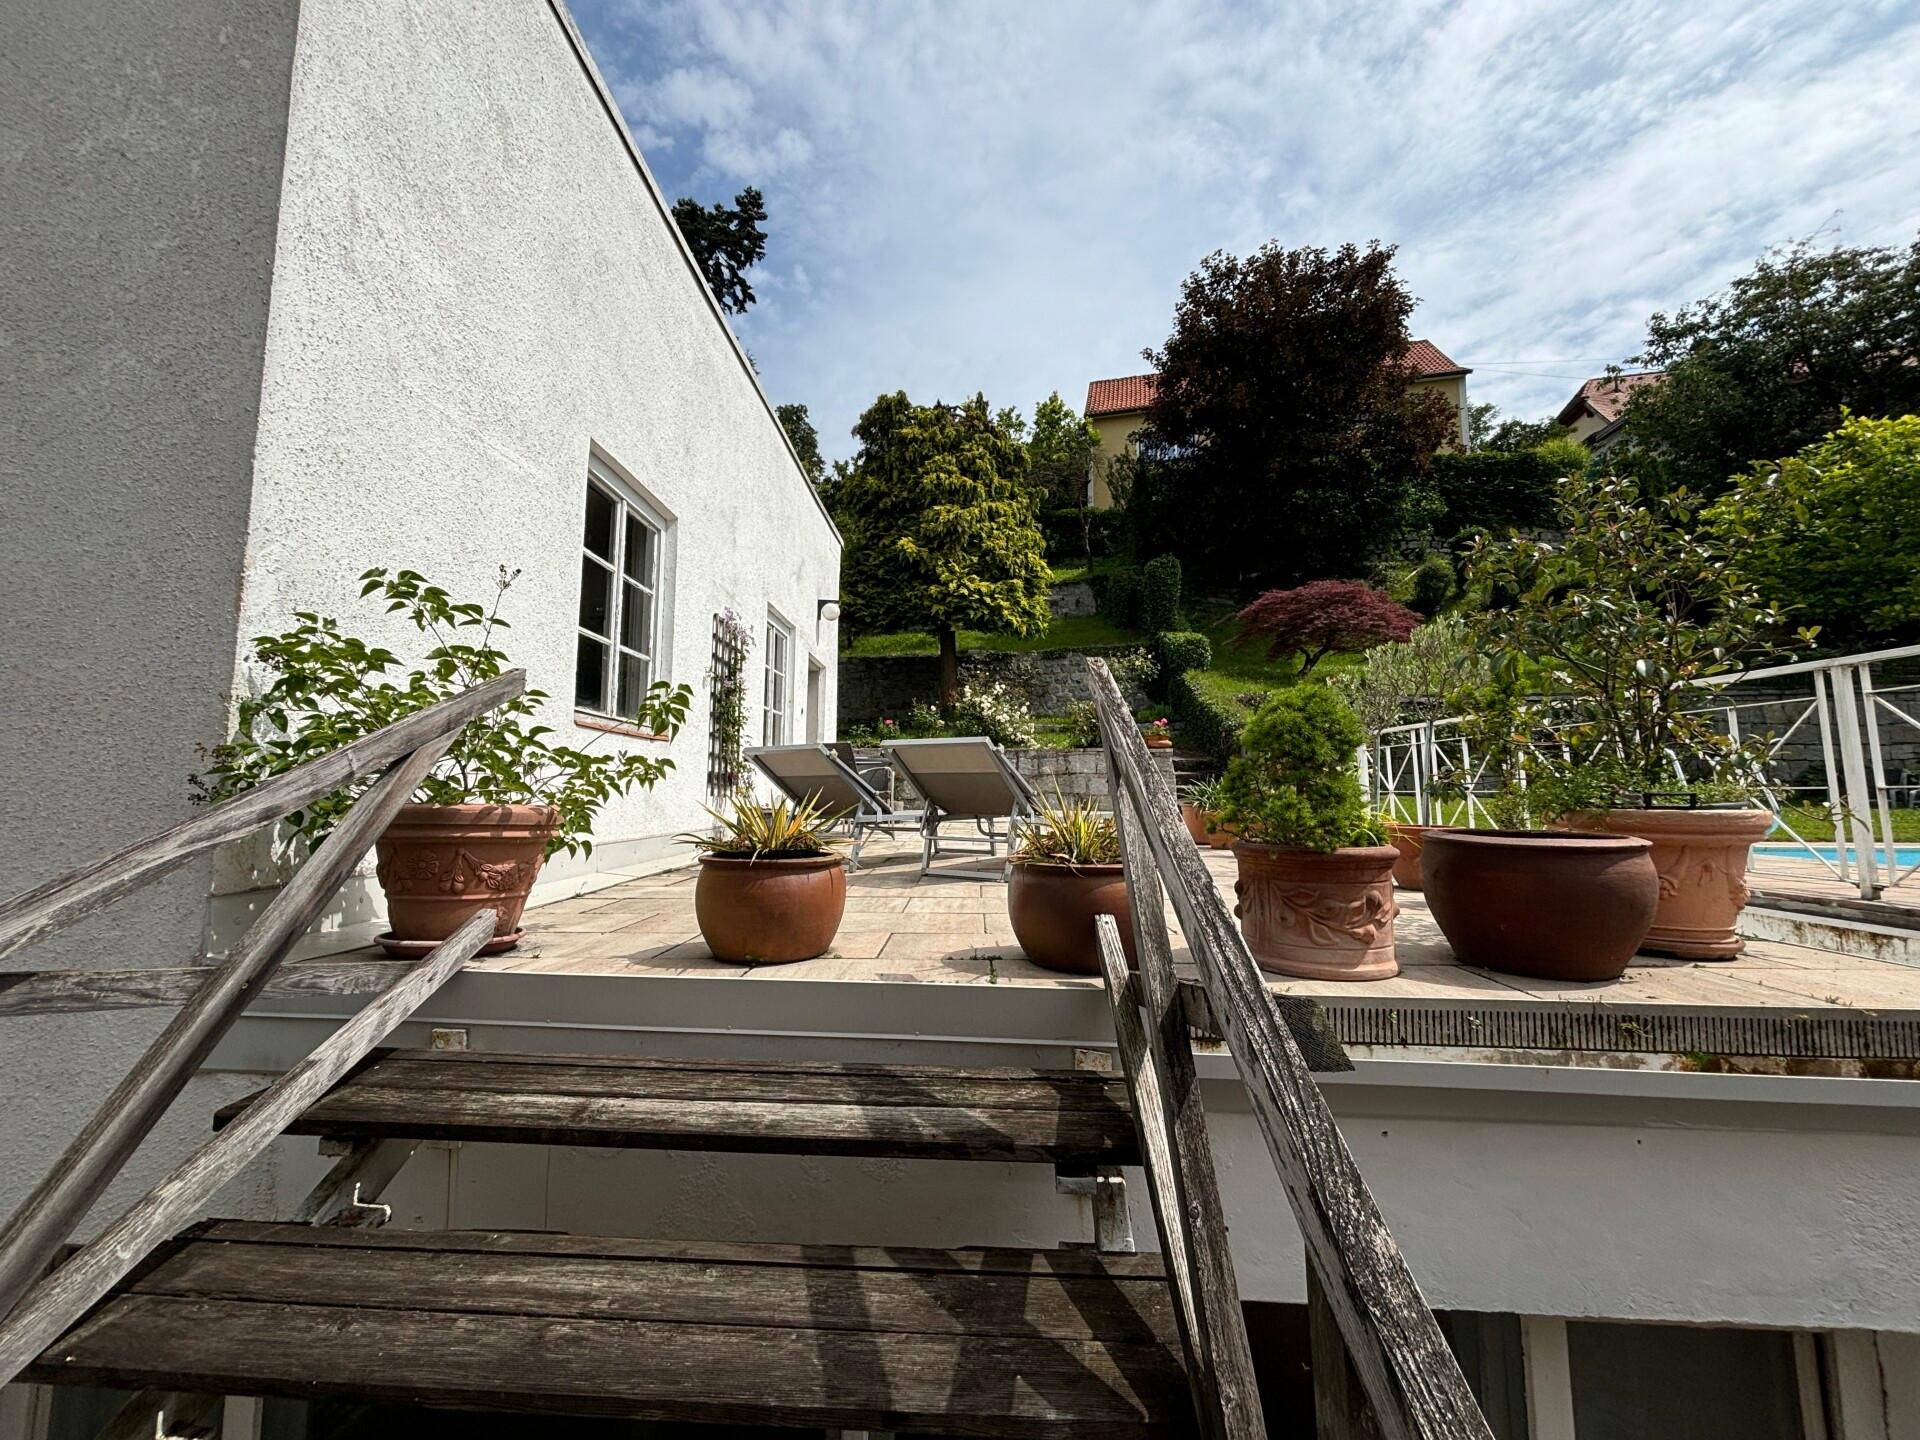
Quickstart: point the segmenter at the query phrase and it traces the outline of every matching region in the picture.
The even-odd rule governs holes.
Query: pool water
[[[1754,846],[1755,857],[1773,856],[1809,858],[1809,851],[1830,863],[1837,863],[1836,847],[1833,843],[1805,845],[1794,842],[1771,841]],[[1894,868],[1903,870],[1920,863],[1920,844],[1896,844],[1894,848]],[[1883,848],[1875,846],[1876,859],[1884,855]]]

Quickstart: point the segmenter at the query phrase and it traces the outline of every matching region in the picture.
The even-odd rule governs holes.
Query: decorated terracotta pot
[[[390,930],[380,943],[402,952],[444,940],[482,908],[492,908],[498,917],[495,938],[483,948],[483,953],[499,953],[517,942],[522,912],[560,822],[559,810],[548,806],[472,804],[454,805],[410,804],[401,806],[376,844],[377,877],[387,898]]]
[[[1659,878],[1659,904],[1642,948],[1694,960],[1734,959],[1745,946],[1735,927],[1750,894],[1745,879],[1751,846],[1770,832],[1775,818],[1766,810],[1673,809],[1617,809],[1568,815],[1565,822],[1575,830],[1599,830],[1644,838],[1652,843],[1652,861]]]
[[[1379,980],[1398,974],[1393,928],[1397,909],[1391,876],[1400,852],[1391,845],[1348,848],[1327,853],[1236,840],[1232,847],[1239,866],[1236,910],[1248,948],[1262,969],[1298,978],[1337,980]]]

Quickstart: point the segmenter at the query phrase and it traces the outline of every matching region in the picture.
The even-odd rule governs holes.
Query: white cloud
[[[1422,301],[1413,326],[1476,370],[1473,394],[1529,415],[1555,409],[1578,377],[1638,348],[1647,316],[1720,286],[1767,246],[1837,222],[1847,243],[1904,241],[1920,229],[1919,19],[1893,3],[1618,0],[1612,5],[1396,0],[1364,7],[1324,0],[1255,7],[1173,0],[1025,5],[983,0],[947,5],[801,0],[775,7],[744,0],[576,0],[576,15],[669,192],[717,199],[750,182],[766,191],[771,239],[762,303],[738,324],[773,395],[809,404],[829,454],[846,453],[852,418],[881,389],[1029,405],[1055,387],[1077,404],[1089,378],[1139,369],[1139,350],[1164,338],[1180,279],[1211,249],[1382,238],[1400,244],[1400,269]]]

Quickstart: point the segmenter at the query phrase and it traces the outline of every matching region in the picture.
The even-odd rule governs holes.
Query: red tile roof
[[[1154,399],[1156,376],[1152,373],[1090,381],[1084,412],[1086,419],[1144,411]],[[1419,379],[1469,374],[1428,340],[1414,340],[1409,343],[1404,358]]]
[[[1611,424],[1620,418],[1632,394],[1641,387],[1664,379],[1665,371],[1651,371],[1613,376],[1601,376],[1586,380],[1558,414],[1557,421],[1563,425],[1570,425],[1579,418],[1582,409],[1590,410],[1605,423]]]

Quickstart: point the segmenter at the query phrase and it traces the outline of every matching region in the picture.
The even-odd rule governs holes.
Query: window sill
[[[647,731],[636,725],[608,717],[577,709],[572,716],[577,727],[643,740],[665,742],[672,738],[664,733]]]

